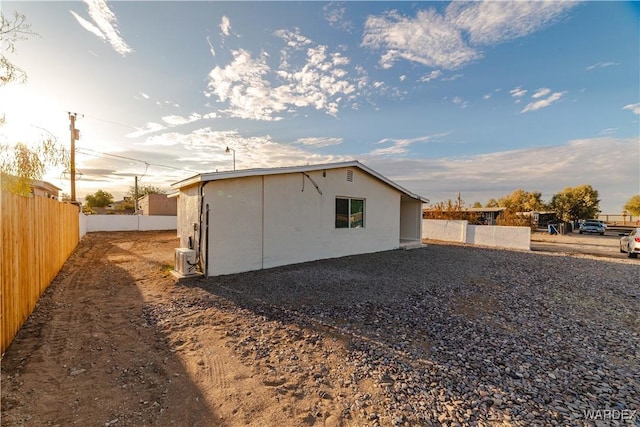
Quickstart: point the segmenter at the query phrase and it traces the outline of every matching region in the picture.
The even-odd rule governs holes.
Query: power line
[[[83,115],[83,117],[89,118],[95,120],[111,124],[127,128],[135,130],[140,130],[140,129],[130,125],[124,124],[109,120],[99,118],[87,115]]]
[[[116,158],[129,161],[133,161],[145,164],[147,167],[150,166],[161,167],[180,171],[192,173],[198,173],[191,170],[182,169],[171,166],[153,163],[138,159],[114,154],[99,152],[99,151],[86,148],[76,148],[76,152],[97,157],[104,156]]]

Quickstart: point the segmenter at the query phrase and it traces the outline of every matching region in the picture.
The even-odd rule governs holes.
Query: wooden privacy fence
[[[4,191],[0,191],[0,248],[1,350],[3,354],[21,327],[33,310],[39,298],[54,278],[79,242],[79,212],[76,206],[39,196],[27,197],[17,195]]]

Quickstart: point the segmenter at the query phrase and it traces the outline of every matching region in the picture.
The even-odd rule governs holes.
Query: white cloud
[[[312,40],[311,40],[300,33],[300,29],[295,27],[294,31],[284,29],[276,30],[273,34],[283,39],[286,43],[288,47],[298,50],[303,48],[308,45],[312,44]]]
[[[221,30],[222,35],[226,36],[230,36],[231,24],[229,19],[227,16],[223,16],[221,20],[221,22],[219,26]]]
[[[296,142],[303,145],[316,147],[318,148],[337,145],[342,144],[343,140],[342,138],[332,137],[321,137],[323,138],[315,137],[311,137],[307,138],[299,138]]]
[[[448,69],[456,69],[483,57],[479,48],[511,40],[531,34],[558,20],[569,9],[575,6],[575,2],[549,2],[453,2],[448,5],[444,14],[440,14],[433,8],[418,11],[414,17],[403,16],[394,10],[378,16],[369,16],[366,21],[362,41],[363,47],[381,51],[380,64],[382,68],[391,68],[396,61],[405,60],[419,63],[429,67]]]
[[[452,102],[457,105],[459,105],[462,109],[467,108],[468,104],[468,101],[467,101],[462,98],[458,96],[456,96],[452,98]]]
[[[525,89],[523,89],[519,86],[514,89],[510,90],[509,94],[510,93],[514,98],[521,98],[527,94],[525,93],[529,92]]]
[[[76,19],[81,26],[86,30],[92,33],[103,40],[106,40],[106,36],[93,24],[83,18],[73,11],[69,11]]]
[[[551,90],[548,88],[541,88],[532,95],[532,98],[536,99],[539,98],[543,97],[551,93]]]
[[[237,169],[267,167],[275,167],[341,161],[352,159],[341,156],[323,155],[308,151],[300,147],[279,143],[267,135],[263,136],[245,136],[236,131],[218,131],[205,127],[186,133],[171,132],[149,137],[143,145],[163,147],[163,153],[169,153],[177,159],[179,165],[183,165],[204,171],[227,170],[232,167],[230,154],[225,153],[225,148],[229,146],[235,150]],[[326,142],[332,139],[326,138]]]
[[[598,63],[587,66],[586,69],[587,71],[591,71],[595,69],[603,68],[620,65],[619,63],[611,62],[598,62]]]
[[[216,56],[216,52],[214,47],[212,43],[211,42],[209,37],[206,38],[208,44],[211,55],[214,57]]]
[[[543,1],[532,2],[522,1],[496,2],[490,1],[486,2],[474,2],[470,3],[454,2],[447,7],[446,15],[460,30],[468,33],[471,45],[491,45],[523,37],[535,32],[560,19],[567,10],[576,6],[575,2]]]
[[[441,75],[441,71],[437,70],[433,70],[428,74],[422,76],[419,80],[419,81],[424,82],[429,82],[437,78]]]
[[[369,16],[366,21],[362,42],[362,46],[375,50],[383,50],[379,63],[383,69],[391,68],[395,62],[401,59],[419,63],[429,67],[449,69],[454,69],[481,57],[480,53],[466,44],[459,30],[433,9],[419,11],[415,18],[405,17],[394,11],[385,14],[381,16]]]
[[[453,81],[463,77],[465,75],[460,73],[459,74],[455,74],[450,76],[444,77],[440,80],[445,81]]]
[[[636,138],[620,139],[609,137],[596,138],[570,141],[566,144],[453,158],[404,158],[380,156],[360,157],[363,162],[406,188],[428,198],[434,203],[442,200],[453,199],[461,191],[463,200],[470,205],[475,201],[486,203],[489,199],[503,197],[520,187],[528,191],[542,191],[544,201],[549,201],[553,195],[567,187],[590,183],[598,191],[604,213],[618,213],[631,194],[637,193],[638,182],[628,177],[637,177],[640,140]]]
[[[640,115],[640,103],[635,103],[637,104],[629,104],[624,106],[623,109],[624,110],[628,110],[632,111],[633,114]]]
[[[377,144],[384,144],[391,143],[390,147],[375,149],[368,153],[370,156],[380,156],[404,154],[408,151],[410,146],[416,143],[434,142],[439,138],[447,135],[447,133],[440,133],[438,134],[430,135],[413,138],[401,139],[386,138],[377,142]]]
[[[324,17],[331,27],[344,30],[348,32],[352,30],[353,26],[352,22],[345,19],[346,9],[345,7],[342,7],[341,3],[332,2],[323,6]]]
[[[216,66],[209,74],[209,79],[207,96],[214,96],[219,102],[228,104],[228,108],[219,111],[233,117],[269,121],[282,119],[280,113],[287,112],[293,113],[302,108],[310,107],[334,116],[338,114],[340,105],[355,98],[356,87],[344,67],[350,63],[349,59],[338,52],[330,53],[326,45],[313,45],[312,41],[296,31],[279,30],[273,33],[287,42],[278,69],[274,71],[268,64],[268,55],[264,53],[256,59],[246,49],[232,50],[233,60],[225,67]],[[294,59],[301,65],[293,66]]]
[[[167,127],[159,123],[150,122],[145,125],[145,128],[140,128],[133,132],[124,135],[129,138],[136,138],[152,133],[158,132],[166,129]]]
[[[545,99],[543,99],[527,104],[521,112],[523,113],[533,111],[540,109],[545,108],[549,106],[553,103],[559,101],[567,92],[555,92]]]
[[[95,25],[81,17],[77,13],[70,11],[82,27],[103,40],[108,42],[116,52],[124,56],[133,51],[120,35],[117,25],[117,19],[104,0],[84,0],[88,7],[88,12]]]

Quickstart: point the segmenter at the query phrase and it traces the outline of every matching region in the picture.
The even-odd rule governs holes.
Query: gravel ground
[[[227,300],[256,319],[252,327],[228,331],[244,339],[236,347],[248,364],[279,354],[286,356],[278,368],[287,372],[314,369],[301,364],[290,341],[269,342],[274,326],[294,325],[328,334],[346,345],[344,365],[352,375],[344,379],[339,369],[325,372],[331,383],[347,390],[363,382],[370,382],[381,391],[344,399],[343,420],[363,421],[371,425],[577,425],[640,425],[640,289],[637,264],[585,258],[477,248],[433,243],[426,248],[410,251],[394,251],[322,261],[198,281],[193,285]]]
[[[176,283],[167,272],[177,241],[173,232],[93,233],[85,238],[39,302],[35,310],[2,359],[2,426],[56,425],[109,426],[170,425],[209,426],[509,426],[640,426],[640,261],[597,255],[498,250],[440,243],[409,251],[398,250],[306,263],[260,271]],[[618,256],[613,245],[607,253]]]

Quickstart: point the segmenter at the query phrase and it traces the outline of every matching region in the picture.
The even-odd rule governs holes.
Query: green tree
[[[26,195],[31,192],[33,181],[41,179],[49,166],[66,166],[69,162],[69,152],[57,144],[56,138],[47,131],[43,131],[36,141],[9,141],[5,138],[0,138],[0,178],[2,182],[2,190],[9,191],[19,194]],[[21,83],[25,82],[27,77],[25,71],[16,66],[6,58],[5,53],[15,53],[17,42],[26,40],[30,35],[38,35],[30,30],[30,24],[26,24],[26,17],[15,12],[12,20],[0,12],[0,87],[14,81]],[[5,126],[5,114],[0,114],[0,127]]]
[[[482,208],[482,206],[481,202],[477,201],[473,203],[472,207],[475,208]]]
[[[541,193],[536,191],[532,192],[528,192],[521,189],[517,189],[512,193],[498,200],[498,206],[507,208],[505,209],[512,212],[527,212],[543,210],[544,204],[541,199]]]
[[[2,189],[8,191],[18,194],[25,195],[30,194],[33,181],[41,179],[45,172],[48,166],[64,166],[68,164],[69,158],[67,150],[58,145],[54,136],[44,136],[42,140],[30,146],[21,142],[13,145],[6,142],[0,142],[0,172],[2,176]]]
[[[571,221],[581,219],[595,218],[600,212],[599,205],[598,192],[589,185],[581,185],[576,187],[568,187],[553,196],[549,205],[551,209],[555,211],[560,219],[567,221]]]
[[[138,198],[150,194],[164,194],[167,192],[159,187],[157,187],[150,185],[143,185],[138,187]],[[130,186],[128,191],[125,197],[130,197],[132,200],[135,196],[135,186]]]
[[[102,190],[97,190],[94,194],[85,196],[85,201],[86,205],[92,208],[95,207],[105,207],[112,203],[113,203],[113,195],[110,193]]]
[[[488,200],[484,207],[490,208],[495,207],[499,207],[498,201],[493,198],[492,198]]]
[[[635,216],[640,216],[640,194],[636,194],[630,198],[624,206],[623,209],[627,211],[628,214]]]

